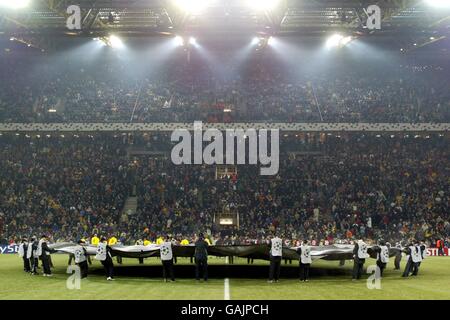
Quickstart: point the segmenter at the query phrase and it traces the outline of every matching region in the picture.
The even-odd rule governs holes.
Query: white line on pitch
[[[224,280],[224,300],[230,300],[230,297],[229,280],[230,279],[226,278]]]

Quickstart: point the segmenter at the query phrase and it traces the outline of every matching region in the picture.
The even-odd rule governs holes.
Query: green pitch
[[[355,282],[350,281],[352,264],[349,260],[344,267],[339,267],[337,261],[315,261],[312,268],[345,269],[345,274],[334,276],[313,276],[308,283],[301,283],[296,279],[281,279],[279,283],[268,284],[265,279],[229,279],[229,295],[231,299],[450,299],[450,257],[430,257],[423,262],[418,277],[400,278],[401,272],[393,270],[393,263],[389,265],[381,282],[381,289],[367,289],[366,282],[368,275],[364,275],[363,279]],[[22,260],[16,255],[0,255],[0,299],[83,299],[88,300],[101,299],[223,299],[226,291],[224,279],[211,279],[206,284],[202,281],[198,282],[192,279],[179,279],[174,283],[164,283],[161,278],[119,277],[113,282],[108,282],[97,272],[82,280],[80,290],[68,290],[65,283],[69,275],[66,273],[67,255],[53,255],[54,277],[32,276],[22,271]],[[155,258],[145,259],[145,265],[159,265],[160,261]],[[224,258],[210,258],[210,264],[225,264]],[[124,259],[124,265],[138,265],[137,259]],[[92,270],[103,268],[98,261],[93,261]],[[246,259],[235,259],[234,264],[246,264]],[[282,264],[282,268],[298,268],[294,261],[292,266]],[[189,259],[179,259],[178,264],[189,264]],[[254,261],[258,264],[266,265],[268,270],[268,261]],[[374,259],[369,259],[365,266],[374,264]],[[406,262],[402,261],[402,269]]]

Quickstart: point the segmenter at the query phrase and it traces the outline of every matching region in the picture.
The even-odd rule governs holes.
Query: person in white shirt
[[[107,281],[113,281],[114,279],[114,265],[113,263],[111,251],[112,251],[111,247],[108,245],[107,240],[105,237],[101,237],[101,238],[98,244],[95,259],[101,261],[101,262],[104,267],[107,277]]]
[[[169,277],[172,282],[175,281],[173,267],[173,259],[172,242],[170,236],[166,236],[165,240],[160,246],[160,256],[163,268],[163,272],[164,282],[168,282]]]
[[[18,250],[19,257],[21,257],[23,261],[24,269],[25,272],[31,272],[30,261],[28,257],[27,259],[27,255],[28,247],[29,247],[28,240],[27,238],[23,238],[21,243],[19,246],[19,252]]]
[[[354,281],[361,278],[365,261],[365,259],[369,257],[367,250],[368,249],[367,244],[362,240],[364,239],[360,239],[356,244],[355,242],[354,251],[353,249],[354,266],[353,270],[352,279]]]
[[[379,267],[380,271],[380,277],[382,277],[384,269],[386,268],[387,263],[389,263],[389,249],[386,244],[385,240],[380,240],[378,246],[375,250],[377,254],[377,266]]]
[[[311,256],[311,248],[308,244],[308,240],[304,240],[301,246],[297,249],[297,253],[299,254],[300,258],[299,257],[300,271],[300,281],[304,281],[305,282],[309,281],[309,273],[310,265],[312,261]]]
[[[88,275],[88,255],[85,246],[85,241],[83,240],[79,240],[74,252],[74,258],[76,265],[78,265],[80,269],[81,277],[82,278],[86,278]]]
[[[268,283],[278,282],[280,273],[282,256],[282,239],[276,236],[271,239],[270,244],[270,265],[269,278]]]

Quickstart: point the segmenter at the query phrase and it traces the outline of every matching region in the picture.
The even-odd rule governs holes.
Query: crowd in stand
[[[105,140],[88,137],[53,137],[44,135],[30,139],[22,135],[10,140],[0,136],[0,161],[2,170],[0,170],[0,230],[2,237],[7,239],[21,235],[40,235],[46,233],[51,234],[55,241],[72,240],[90,232],[109,233],[116,233],[116,223],[129,192],[128,169],[120,143],[115,144]]]
[[[169,233],[179,239],[194,239],[196,234],[203,231],[213,242],[231,244],[262,242],[274,233],[286,239],[297,240],[308,239],[330,243],[345,242],[362,237],[387,240],[393,242],[412,238],[425,239],[431,243],[436,239],[450,237],[450,196],[449,137],[439,134],[417,136],[404,134],[296,134],[282,136],[279,174],[271,177],[260,176],[257,166],[243,165],[237,166],[237,174],[226,177],[216,177],[216,166],[198,165],[173,165],[167,152],[171,145],[168,137],[156,133],[152,136],[141,134],[135,136],[108,134],[80,135],[0,135],[0,238],[7,242],[22,236],[49,234],[56,241],[73,241],[82,237],[88,238],[94,234],[117,237],[122,244],[133,244],[139,239],[154,240]],[[239,228],[219,226],[217,215],[224,212],[239,213]],[[138,202],[136,213],[123,211],[126,198],[136,194]],[[141,155],[149,150],[155,151],[153,143],[162,146],[166,142],[161,154]],[[137,155],[129,155],[132,149]]]
[[[192,122],[197,119],[206,122],[250,122],[254,121],[301,122],[450,122],[450,96],[448,71],[437,69],[412,69],[403,66],[392,69],[387,66],[374,66],[370,71],[363,67],[355,69],[352,63],[320,71],[308,72],[293,68],[286,70],[278,66],[256,62],[244,70],[235,70],[226,74],[209,68],[202,63],[171,62],[150,74],[134,72],[130,75],[128,63],[113,63],[106,59],[93,65],[67,61],[56,63],[54,59],[42,60],[35,58],[17,60],[5,58],[0,67],[0,122]]]

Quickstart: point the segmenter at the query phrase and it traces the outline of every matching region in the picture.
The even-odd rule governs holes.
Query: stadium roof
[[[341,32],[356,36],[387,36],[392,39],[400,36],[412,39],[420,46],[446,38],[450,35],[450,10],[432,8],[426,4],[424,0],[278,0],[278,5],[272,10],[259,10],[248,5],[248,0],[200,0],[209,4],[200,12],[187,12],[176,5],[176,1],[192,1],[190,0],[77,0],[76,4],[80,5],[82,18],[82,31],[71,31],[66,28],[67,7],[75,3],[73,0],[30,0],[31,4],[27,7],[19,10],[0,10],[0,36],[24,38],[26,43],[36,41],[40,43],[37,47],[45,47],[42,42],[54,41],[57,35],[66,37],[73,36],[101,37],[113,33],[122,37],[157,36],[167,36],[183,34],[195,35],[206,34],[218,35],[222,34],[231,35],[252,34],[286,36],[324,36],[333,32]],[[365,11],[370,4],[377,4],[382,9],[382,30],[369,31],[364,25],[367,18]]]
[[[260,32],[274,34],[319,34],[339,29],[354,32],[365,32],[364,23],[367,17],[364,11],[370,4],[376,4],[381,7],[383,14],[383,27],[381,32],[424,32],[435,31],[443,26],[447,31],[450,23],[449,10],[433,10],[421,0],[290,0],[281,0],[274,10],[259,10],[246,5],[246,0],[209,0],[206,9],[199,13],[193,12],[187,13],[175,5],[175,0],[79,0],[75,2],[82,8],[82,33],[103,33],[112,31],[132,35],[145,35],[187,32],[202,32],[239,31]],[[72,0],[32,0],[29,7],[19,10],[0,11],[0,30],[5,33],[53,33],[72,34],[64,27],[67,15],[66,10],[69,5],[76,3]]]

